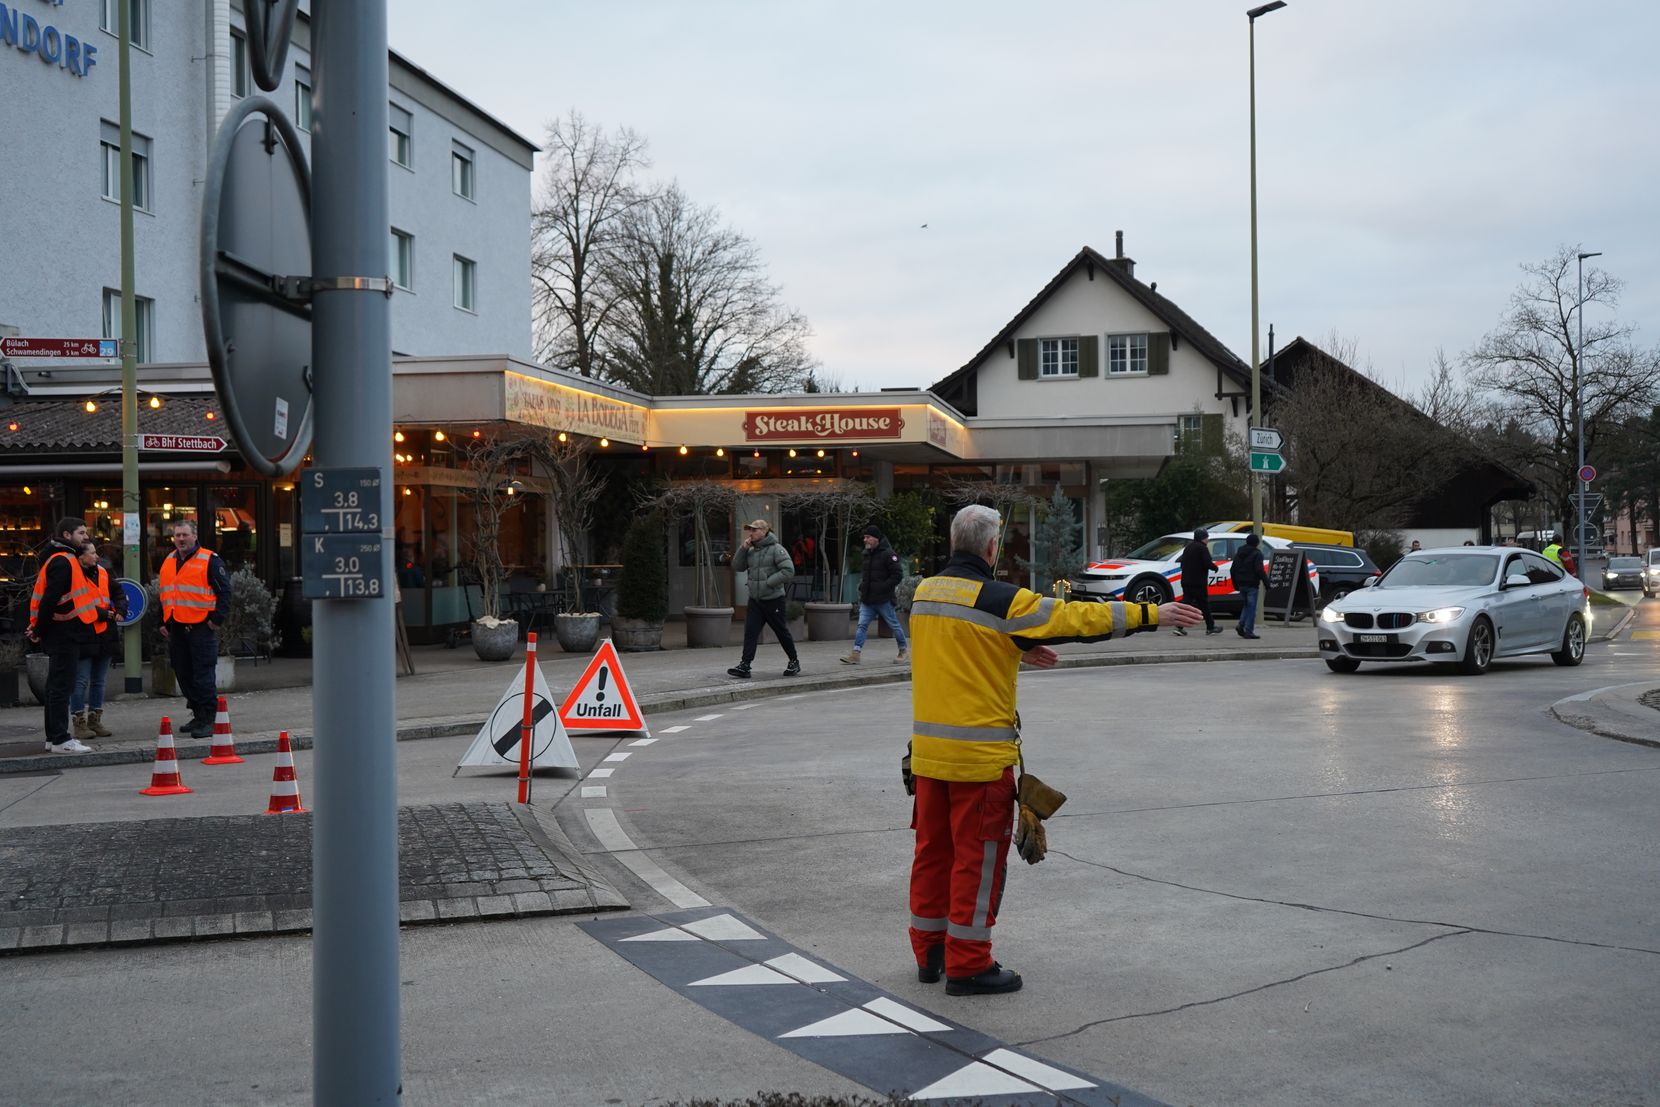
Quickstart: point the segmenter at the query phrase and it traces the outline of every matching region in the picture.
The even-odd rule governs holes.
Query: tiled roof
[[[111,393],[95,397],[99,409],[94,414],[84,411],[85,397],[70,399],[28,399],[0,408],[0,458],[27,453],[70,453],[119,454],[121,449],[121,407],[119,395]],[[229,439],[217,398],[211,394],[165,395],[160,410],[149,409],[141,398],[138,416],[139,433],[187,435],[216,435]]]

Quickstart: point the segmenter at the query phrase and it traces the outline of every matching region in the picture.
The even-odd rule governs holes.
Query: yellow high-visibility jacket
[[[1016,717],[1016,682],[1022,653],[1036,645],[1100,640],[1157,627],[1158,611],[1154,604],[1075,602],[1043,597],[1029,590],[994,579],[989,565],[978,556],[955,554],[941,574],[922,581],[915,592],[910,619],[913,702],[911,770],[915,775],[950,781],[992,781],[1018,760]]]

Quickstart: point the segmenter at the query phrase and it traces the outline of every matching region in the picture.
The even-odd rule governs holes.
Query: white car
[[[1363,661],[1456,663],[1465,674],[1483,674],[1494,658],[1548,652],[1557,665],[1580,665],[1590,625],[1588,588],[1534,551],[1488,547],[1453,547],[1424,550],[1406,555],[1373,583],[1327,605],[1316,621],[1319,650],[1329,669],[1352,674]]]
[[[1127,557],[1092,563],[1070,581],[1074,599],[1158,603],[1184,599],[1179,558],[1185,546],[1194,539],[1193,531],[1165,535],[1132,551]],[[1232,533],[1208,536],[1207,545],[1217,569],[1209,574],[1208,589],[1212,613],[1238,613],[1243,598],[1232,587],[1230,572],[1232,561],[1244,547],[1246,534]],[[1291,541],[1264,536],[1262,549],[1265,567],[1274,549],[1291,548]],[[1319,573],[1310,562],[1308,569],[1313,595],[1319,595]]]

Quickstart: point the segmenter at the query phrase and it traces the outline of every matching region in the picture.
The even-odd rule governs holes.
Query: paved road
[[[1050,860],[1014,872],[998,933],[998,955],[1029,977],[1018,995],[954,1000],[914,981],[904,936],[909,807],[896,778],[909,700],[904,686],[823,692],[653,718],[656,743],[577,738],[585,775],[613,751],[629,753],[608,778],[541,780],[539,798],[640,911],[666,917],[703,903],[735,912],[815,962],[1029,1055],[1175,1103],[1660,1104],[1660,889],[1654,858],[1660,854],[1660,751],[1595,737],[1548,719],[1543,709],[1564,695],[1653,676],[1660,635],[1593,645],[1584,668],[1559,670],[1546,659],[1500,662],[1481,679],[1381,666],[1339,677],[1313,661],[1190,664],[1028,674],[1021,690],[1032,768],[1072,796],[1052,827]],[[546,919],[410,931],[403,938],[407,1102],[648,1103],[695,1095],[743,1096],[763,1087],[856,1095],[872,1085],[804,1059],[644,972],[568,920]],[[308,956],[303,939],[270,940],[0,959],[0,1038],[33,1063],[14,1086],[22,1103],[298,1103],[307,1100]],[[0,781],[0,824],[19,825],[154,815],[134,794],[132,766]],[[399,744],[401,802],[501,798],[508,779],[449,774],[466,738]],[[270,759],[257,758],[247,774],[192,796],[192,814],[262,808]],[[1641,630],[1660,630],[1660,602],[1640,605]],[[66,1026],[97,1049],[63,1047]]]

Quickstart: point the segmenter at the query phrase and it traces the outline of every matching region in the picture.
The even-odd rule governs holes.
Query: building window
[[[149,0],[129,0],[129,31],[132,45],[148,51],[150,38],[149,33]],[[101,0],[100,28],[113,35],[119,35],[119,0]]]
[[[232,94],[239,99],[249,95],[250,78],[249,59],[247,41],[242,31],[231,30],[231,73]]]
[[[454,304],[458,308],[471,312],[476,311],[476,262],[455,254],[453,261]]]
[[[392,104],[389,114],[389,153],[392,161],[406,168],[412,168],[412,116],[408,111]]]
[[[135,301],[137,362],[148,363],[153,355],[152,345],[154,302],[151,298],[136,296]],[[105,288],[103,292],[102,307],[102,338],[121,338],[121,294],[119,290]]]
[[[390,234],[389,266],[393,282],[396,287],[408,290],[412,288],[413,258],[413,236],[392,227]]]
[[[102,124],[102,197],[113,202],[120,202],[121,159],[119,126],[106,120]],[[132,137],[133,151],[133,204],[136,210],[150,211],[150,161],[151,139],[135,132]]]
[[[1109,359],[1108,368],[1109,374],[1125,375],[1130,374],[1146,374],[1148,370],[1148,336],[1144,334],[1108,335]]]
[[[1200,413],[1179,415],[1177,442],[1178,451],[1198,450],[1202,448],[1203,434],[1203,419]]]
[[[1041,378],[1064,377],[1076,377],[1078,373],[1078,350],[1079,344],[1076,338],[1040,339],[1039,344],[1039,370]]]
[[[473,151],[460,143],[454,143],[452,149],[452,190],[457,195],[470,200],[474,199],[474,158]]]
[[[312,82],[311,71],[303,66],[297,66],[295,77],[295,124],[300,131],[309,132],[312,126]]]

